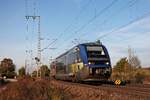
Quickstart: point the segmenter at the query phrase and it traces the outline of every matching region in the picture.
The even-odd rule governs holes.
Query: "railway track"
[[[95,89],[101,89],[110,91],[118,93],[121,93],[127,95],[131,95],[142,96],[146,96],[150,97],[150,87],[144,87],[144,84],[143,87],[138,87],[138,85],[134,86],[130,87],[132,86],[122,86],[108,85],[103,85],[95,86],[91,85],[93,86],[89,85],[87,86],[90,87],[91,87]]]
[[[107,89],[108,88],[112,90],[113,88],[113,91],[119,92],[124,94],[131,95],[143,96],[147,96],[150,97],[150,88],[146,88],[143,86],[144,87],[132,86],[134,87],[128,86],[113,86],[107,85],[103,85],[98,88],[103,88]]]
[[[66,91],[70,91],[72,89],[77,90],[81,88],[83,88],[85,91],[87,88],[87,92],[94,91],[96,94],[96,92],[100,93],[105,92],[105,94],[116,96],[120,95],[118,96],[122,97],[129,97],[129,98],[133,97],[133,99],[148,100],[149,100],[150,96],[150,85],[130,85],[122,86],[108,85],[104,84],[100,85],[95,86],[97,85],[82,84],[80,83],[74,83],[61,81],[57,81],[55,80],[58,87],[60,86],[60,88],[64,89]]]

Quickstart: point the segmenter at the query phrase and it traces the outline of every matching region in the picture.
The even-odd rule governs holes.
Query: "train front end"
[[[97,80],[102,79],[108,80],[106,79],[110,78],[112,71],[111,63],[109,55],[107,50],[106,47],[99,42],[97,44],[97,42],[95,43],[88,43],[79,45],[80,51],[80,56],[83,62],[84,66],[84,71],[82,71],[81,74],[83,75],[80,76],[85,78],[83,79],[86,80],[95,80],[93,79]],[[85,75],[87,77],[84,77]],[[82,73],[83,72],[83,74]]]

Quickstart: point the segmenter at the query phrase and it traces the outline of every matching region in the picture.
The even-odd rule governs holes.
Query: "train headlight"
[[[107,65],[109,65],[109,62],[106,62]]]
[[[91,63],[92,62],[88,62],[89,66]]]

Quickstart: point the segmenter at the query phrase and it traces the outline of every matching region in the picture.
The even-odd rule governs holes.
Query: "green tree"
[[[50,75],[50,70],[47,65],[42,65],[38,71],[38,77],[49,77]],[[32,77],[37,77],[37,71],[38,70],[32,72]]]
[[[22,77],[26,75],[26,72],[24,67],[21,67],[18,71],[20,77]]]
[[[130,68],[129,69],[129,64],[127,58],[125,57],[123,58],[122,58],[118,61],[114,67],[114,72],[116,73],[116,77],[123,79],[126,79],[128,74],[128,72]]]
[[[122,58],[118,61],[114,67],[113,72],[112,78],[115,79],[117,78],[118,80],[118,78],[124,80],[130,80],[130,82],[135,83],[142,83],[144,79],[145,76],[143,72],[141,71],[140,66],[140,62],[137,57],[138,56],[133,56],[135,57],[131,57],[133,58],[128,60],[127,59],[126,57]]]
[[[40,67],[40,71],[39,72],[41,73],[41,77],[49,77],[50,75],[50,70],[47,65],[43,65]]]
[[[33,71],[32,73],[32,77],[37,77],[37,71]]]
[[[13,60],[9,58],[5,58],[1,61],[0,66],[0,74],[2,77],[5,76],[9,78],[14,78],[15,74],[16,76],[15,69],[15,65],[13,64]]]
[[[128,67],[129,64],[128,61],[126,57],[122,58],[118,61],[114,67],[114,69],[120,73],[124,72],[127,68],[128,70],[129,65]]]

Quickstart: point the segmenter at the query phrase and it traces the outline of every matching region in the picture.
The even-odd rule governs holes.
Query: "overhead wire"
[[[84,29],[87,25],[91,23],[97,18],[109,9],[116,3],[117,3],[118,0],[113,0],[112,2],[105,7],[99,12],[98,11],[97,15],[94,16],[84,24],[79,28],[71,34],[71,36],[76,33],[76,34],[80,31]]]
[[[123,37],[122,39],[120,35],[121,42],[122,41],[126,41],[130,40],[134,38],[134,39],[138,37],[138,36],[145,35],[149,35],[150,33],[150,32],[139,32],[141,33],[131,34],[133,35],[129,36],[128,37],[123,39]],[[144,14],[142,18],[142,15],[140,19],[136,21],[129,25],[135,24],[133,23],[137,23],[139,25],[141,24],[137,22],[139,22],[148,17],[150,17],[150,12],[145,14]],[[121,33],[124,33],[122,30]],[[144,17],[144,15],[145,15],[145,16]],[[127,27],[128,27],[128,26],[127,25]],[[125,27],[124,26],[124,28],[125,28]],[[133,33],[134,33],[134,32],[133,31]]]
[[[129,4],[129,8],[128,6],[129,10],[128,8],[129,16],[129,18],[131,21],[134,17],[135,19],[135,13],[134,15],[133,8],[134,10],[133,6],[136,7],[137,7],[138,3],[140,3],[139,0],[131,0]],[[119,33],[119,35],[115,34],[118,35],[115,37],[122,39],[124,38],[122,36],[121,37]],[[136,6],[133,5],[137,4],[136,5]],[[137,16],[137,15],[136,14],[136,16]]]
[[[143,16],[138,17],[135,19],[124,25],[119,27],[119,28],[116,29],[108,33],[107,34],[110,34],[116,31],[118,31],[133,23],[146,17],[149,16],[150,13],[146,13],[148,14],[144,14]],[[129,2],[132,4],[128,5],[131,7],[136,4],[138,0],[133,1],[135,2],[131,1]],[[105,35],[103,35],[97,39],[99,39],[102,38],[106,36],[106,34]],[[134,37],[135,37],[135,36],[134,35]],[[127,40],[127,39],[126,38],[126,40]]]
[[[115,12],[105,19],[98,25],[97,26],[97,27],[94,28],[95,29],[98,27],[99,28],[105,25],[106,24],[110,21],[108,20],[110,20],[115,16],[121,13],[123,13],[121,12],[127,8],[132,7],[139,1],[137,0],[131,0],[126,4],[128,5],[123,6],[117,11]],[[88,34],[84,33],[80,35],[80,37],[84,37]],[[99,27],[99,26],[100,26],[100,27]]]
[[[49,48],[49,47],[57,41],[57,39],[55,39],[50,43],[46,46],[46,47],[41,50],[42,51]]]
[[[88,0],[88,1],[81,9],[77,15],[71,22],[64,30],[65,31],[61,32],[57,37],[57,41],[56,39],[53,43],[53,45],[57,45],[56,44],[60,39],[63,35],[64,34],[76,23],[74,22],[78,22],[77,21],[80,17],[81,15],[86,9],[91,2],[93,0]],[[51,42],[50,45],[48,45],[51,46]],[[56,46],[56,48],[57,48],[57,47]],[[47,47],[48,47],[48,46],[47,46]]]
[[[68,25],[63,32],[61,32],[59,36],[58,37],[58,38],[62,37],[63,34],[72,27],[75,21],[79,19],[80,16],[84,11],[90,3],[92,0],[90,0],[87,2],[88,3],[84,5],[81,9],[76,17],[72,20],[71,24]]]
[[[137,34],[139,35],[136,34],[134,35],[124,39],[120,39],[123,41],[127,41],[130,40],[134,38],[134,39],[138,37],[139,36],[144,35],[142,34]],[[150,33],[146,32],[146,33],[143,34],[145,35],[150,35]]]
[[[123,25],[115,29],[110,32],[106,33],[103,35],[101,35],[101,36],[97,38],[98,39],[96,40],[101,39],[108,36],[109,35],[122,29],[128,26],[129,25],[130,25],[146,17],[150,16],[150,12],[149,12],[145,14],[139,17],[138,17],[131,21],[126,24]]]
[[[56,44],[60,39],[63,35],[64,34],[73,26],[74,22],[78,22],[76,21],[78,20],[80,16],[88,6],[91,2],[93,0],[88,0],[88,1],[81,9],[77,15],[71,22],[64,30],[64,31],[60,33],[57,37],[57,39],[54,43]]]
[[[116,3],[117,3],[118,0],[113,0],[111,3],[106,6],[101,10],[97,13],[97,15],[93,17],[84,24],[82,26],[72,33],[70,37],[69,37],[70,39],[67,40],[67,39],[64,40],[70,41],[68,40],[72,39],[70,38],[72,35],[76,33],[76,34],[83,29],[89,24],[91,23],[97,18],[109,9]],[[63,46],[62,44],[61,46]],[[66,42],[67,41],[65,41],[65,42]],[[60,46],[59,45],[59,47],[60,47]]]

